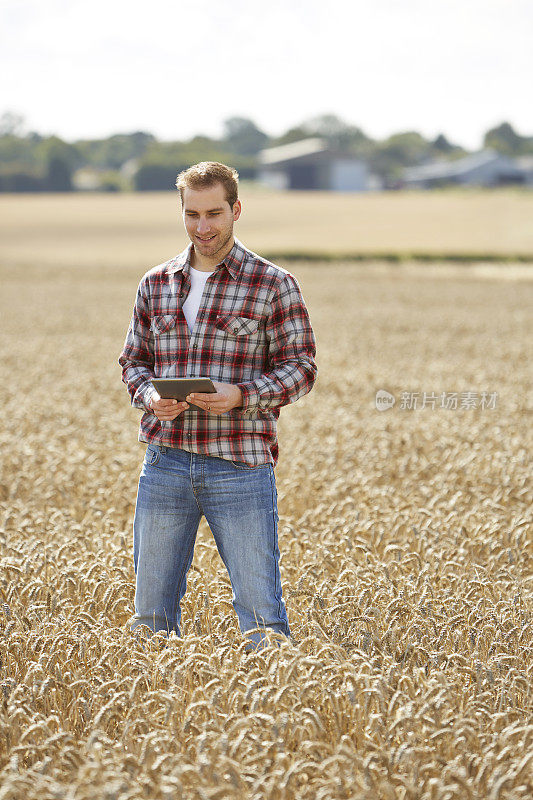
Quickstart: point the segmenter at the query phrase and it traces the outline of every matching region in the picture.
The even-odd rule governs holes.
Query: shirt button
[[[238,329],[236,326],[233,330],[234,333],[236,334],[238,330]]]

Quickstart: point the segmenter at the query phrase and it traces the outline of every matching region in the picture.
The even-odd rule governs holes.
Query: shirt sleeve
[[[148,287],[143,278],[139,284],[132,315],[122,352],[117,362],[122,366],[122,379],[125,384],[130,395],[132,405],[152,414],[149,403],[156,390],[149,381],[155,376],[154,369],[154,354],[149,307]]]
[[[310,391],[316,378],[317,368],[315,361],[316,343],[309,316],[300,288],[296,279],[288,272],[279,285],[271,303],[271,312],[267,321],[266,332],[269,343],[268,372],[251,381],[237,384],[242,392],[242,412],[254,412],[286,405],[293,402]]]

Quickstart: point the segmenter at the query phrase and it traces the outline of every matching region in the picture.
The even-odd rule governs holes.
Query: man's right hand
[[[173,420],[189,407],[189,404],[185,402],[179,402],[174,399],[164,399],[160,398],[156,400],[154,395],[151,399],[149,405],[156,417],[161,421],[168,421]]]

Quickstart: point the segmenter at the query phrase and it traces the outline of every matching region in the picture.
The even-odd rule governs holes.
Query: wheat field
[[[533,258],[533,191],[514,189],[486,191],[471,189],[440,191],[370,192],[349,194],[325,192],[276,192],[247,185],[242,190],[243,213],[236,227],[236,234],[251,250],[274,257],[284,254],[338,256],[357,255],[374,257],[384,254],[405,259],[410,254],[437,257]],[[143,192],[130,194],[0,195],[0,263],[13,266],[82,267],[92,270],[96,265],[113,271],[137,269],[142,273],[148,265],[158,264],[181,250],[187,243],[180,216],[178,192]]]
[[[137,442],[138,411],[131,408],[117,365],[139,277],[158,257],[140,269],[134,240],[131,244],[131,265],[112,269],[98,253],[83,246],[66,263],[60,240],[58,260],[23,259],[1,266],[3,395],[0,445],[0,800],[214,800],[231,797],[246,800],[465,800],[526,800],[533,793],[533,554],[530,483],[531,401],[527,340],[531,335],[531,265],[522,270],[336,263],[288,265],[302,286],[318,341],[319,378],[312,393],[281,413],[278,481],[282,582],[294,643],[273,634],[265,650],[248,653],[232,607],[230,583],[205,521],[201,525],[182,609],[183,637],[133,636],[127,625],[133,611],[132,517],[144,446]],[[381,388],[395,396],[395,406],[378,412],[374,397]],[[457,392],[457,409],[427,400]]]

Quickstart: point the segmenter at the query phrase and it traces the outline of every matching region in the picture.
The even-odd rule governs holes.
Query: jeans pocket
[[[145,457],[145,463],[149,466],[156,466],[160,459],[160,450],[152,445],[148,445],[146,450]]]
[[[249,465],[243,462],[231,461],[232,465],[237,469],[247,471],[251,471],[264,468],[269,466],[269,463],[262,464],[256,465]]]

